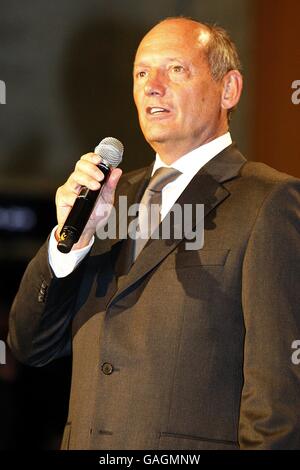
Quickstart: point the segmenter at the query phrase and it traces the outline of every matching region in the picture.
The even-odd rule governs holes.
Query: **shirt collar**
[[[232,139],[229,131],[221,136],[189,152],[181,157],[170,165],[166,165],[157,153],[152,172],[152,176],[156,170],[161,167],[170,167],[174,168],[178,170],[182,173],[186,175],[194,175],[210,160],[227,147],[232,144]]]

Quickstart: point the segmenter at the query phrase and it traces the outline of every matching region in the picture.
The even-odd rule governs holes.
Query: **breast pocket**
[[[159,440],[159,450],[238,450],[239,446],[237,442],[224,440],[203,438],[191,436],[178,435],[174,434],[162,433]]]
[[[212,249],[208,250],[204,250],[194,251],[193,250],[187,251],[182,251],[176,252],[171,254],[166,261],[165,268],[169,269],[188,268],[200,266],[224,266],[229,255],[230,251],[229,249],[215,250]]]

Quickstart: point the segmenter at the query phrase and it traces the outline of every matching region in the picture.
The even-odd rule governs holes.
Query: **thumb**
[[[107,182],[107,183],[110,188],[110,189],[114,190],[116,187],[122,174],[122,170],[119,168],[114,168],[111,172],[111,173]]]
[[[112,202],[113,196],[114,198],[114,193],[119,180],[122,174],[122,170],[120,168],[116,168],[111,171],[111,172],[108,179],[103,187],[102,195],[103,199],[107,202]]]

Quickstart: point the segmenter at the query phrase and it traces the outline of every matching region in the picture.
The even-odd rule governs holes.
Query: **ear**
[[[243,79],[241,73],[237,70],[232,70],[227,73],[223,79],[223,90],[221,100],[221,105],[223,109],[229,110],[235,107],[238,103],[241,95],[243,84]]]

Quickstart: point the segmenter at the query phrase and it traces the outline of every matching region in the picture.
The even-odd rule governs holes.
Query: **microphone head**
[[[117,167],[121,163],[123,154],[124,148],[123,144],[117,139],[112,137],[106,137],[95,147],[94,153],[99,155],[112,167]]]

